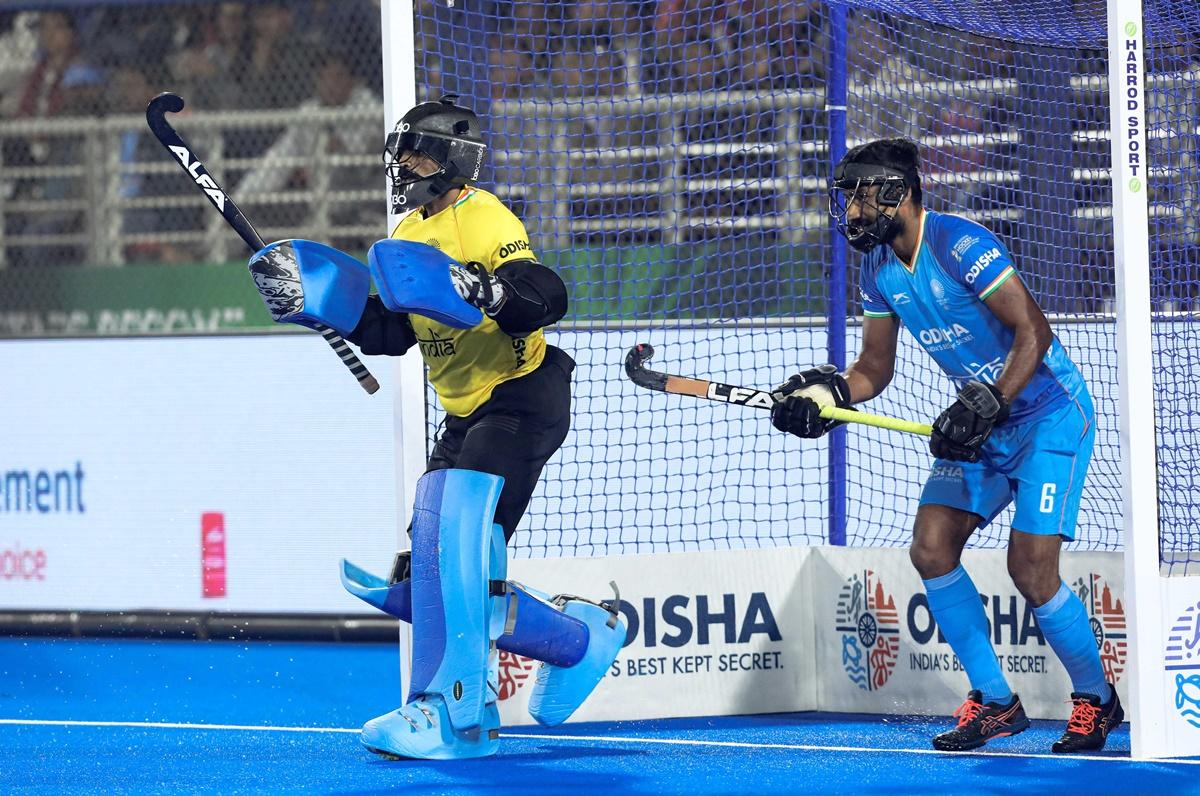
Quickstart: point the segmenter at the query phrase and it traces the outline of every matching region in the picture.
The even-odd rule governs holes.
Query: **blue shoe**
[[[529,704],[530,715],[543,726],[555,726],[562,723],[578,709],[603,678],[617,656],[626,638],[625,622],[611,609],[583,600],[571,600],[563,606],[564,613],[583,621],[589,629],[588,646],[582,659],[571,667],[564,667],[542,663],[537,673],[535,686]]]
[[[495,703],[485,705],[481,726],[468,732],[455,732],[452,726],[443,700],[438,694],[419,698],[399,709],[369,721],[364,726],[359,738],[365,747],[376,754],[393,759],[398,758],[436,760],[477,758],[495,754],[499,745],[500,716]]]

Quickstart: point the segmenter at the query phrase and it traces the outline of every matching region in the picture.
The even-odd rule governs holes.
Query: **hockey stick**
[[[217,183],[166,118],[166,113],[178,113],[186,106],[182,97],[165,91],[153,98],[147,106],[146,115],[148,125],[160,143],[175,157],[197,186],[207,197],[252,251],[257,252],[266,246],[264,242],[233,201]],[[338,332],[330,327],[321,325],[316,328],[367,393],[372,394],[379,390],[379,382],[361,362]]]
[[[630,348],[625,361],[625,369],[628,376],[635,384],[645,388],[662,392],[699,397],[722,402],[770,410],[777,403],[771,393],[767,391],[657,372],[644,367],[644,363],[653,357],[655,351],[651,345],[643,343]],[[822,406],[820,414],[823,418],[851,423],[857,423],[926,436],[930,436],[932,429],[930,425],[830,406]]]

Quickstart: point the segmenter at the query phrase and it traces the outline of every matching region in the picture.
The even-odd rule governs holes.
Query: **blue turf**
[[[1104,761],[646,744],[635,741],[585,741],[563,736],[645,739],[683,739],[884,749],[927,749],[929,735],[947,725],[945,720],[806,713],[775,716],[569,724],[556,730],[514,728],[493,759],[450,762],[387,762],[361,749],[355,734],[45,725],[0,725],[0,792],[223,793],[256,792],[379,793],[394,792],[530,794],[575,792],[620,793],[971,793],[998,792],[1171,793],[1200,792],[1200,766]],[[32,640],[0,639],[0,719],[137,721],[356,728],[368,718],[392,708],[399,697],[395,646],[261,643]],[[1044,753],[1063,725],[1037,722],[1027,733],[992,745],[993,751]],[[1124,727],[1109,740],[1113,756],[1128,750],[1128,730]],[[557,736],[549,739],[522,737],[532,734]]]

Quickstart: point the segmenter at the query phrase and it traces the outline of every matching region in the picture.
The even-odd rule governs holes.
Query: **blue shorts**
[[[1084,389],[1076,398],[1066,402],[1057,410],[1023,423],[998,427],[985,444],[981,462],[971,463],[936,459],[923,490],[920,503],[942,505],[981,515],[987,525],[1011,502],[1015,501],[1013,528],[1027,533],[1060,536],[1069,541],[1074,538],[1081,497],[1095,438],[1094,408],[1089,394]]]

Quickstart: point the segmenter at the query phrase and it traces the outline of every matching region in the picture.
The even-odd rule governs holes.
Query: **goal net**
[[[577,359],[574,430],[545,473],[518,554],[555,556],[816,544],[904,545],[930,460],[924,439],[855,426],[815,443],[775,433],[763,412],[640,391],[622,378],[623,352],[639,341],[656,345],[658,370],[766,388],[815,363],[852,361],[858,346],[858,257],[837,240],[826,211],[826,182],[834,162],[848,146],[879,137],[907,136],[920,144],[927,208],[971,217],[1000,234],[1066,348],[1083,372],[1097,405],[1098,432],[1074,548],[1109,551],[1122,548],[1105,2],[801,3],[591,0],[574,4],[523,1],[488,14],[475,7],[416,4],[418,93],[458,92],[488,119],[493,150],[492,188],[525,220],[540,256],[567,280],[573,305],[552,339]],[[1198,245],[1195,208],[1196,106],[1196,9],[1164,0],[1147,5],[1150,165],[1146,183],[1153,206],[1153,272],[1164,551],[1192,551],[1194,356],[1189,354]],[[928,422],[952,400],[953,387],[905,331],[896,380],[867,410]],[[1008,536],[1004,514],[973,542],[998,547]]]

